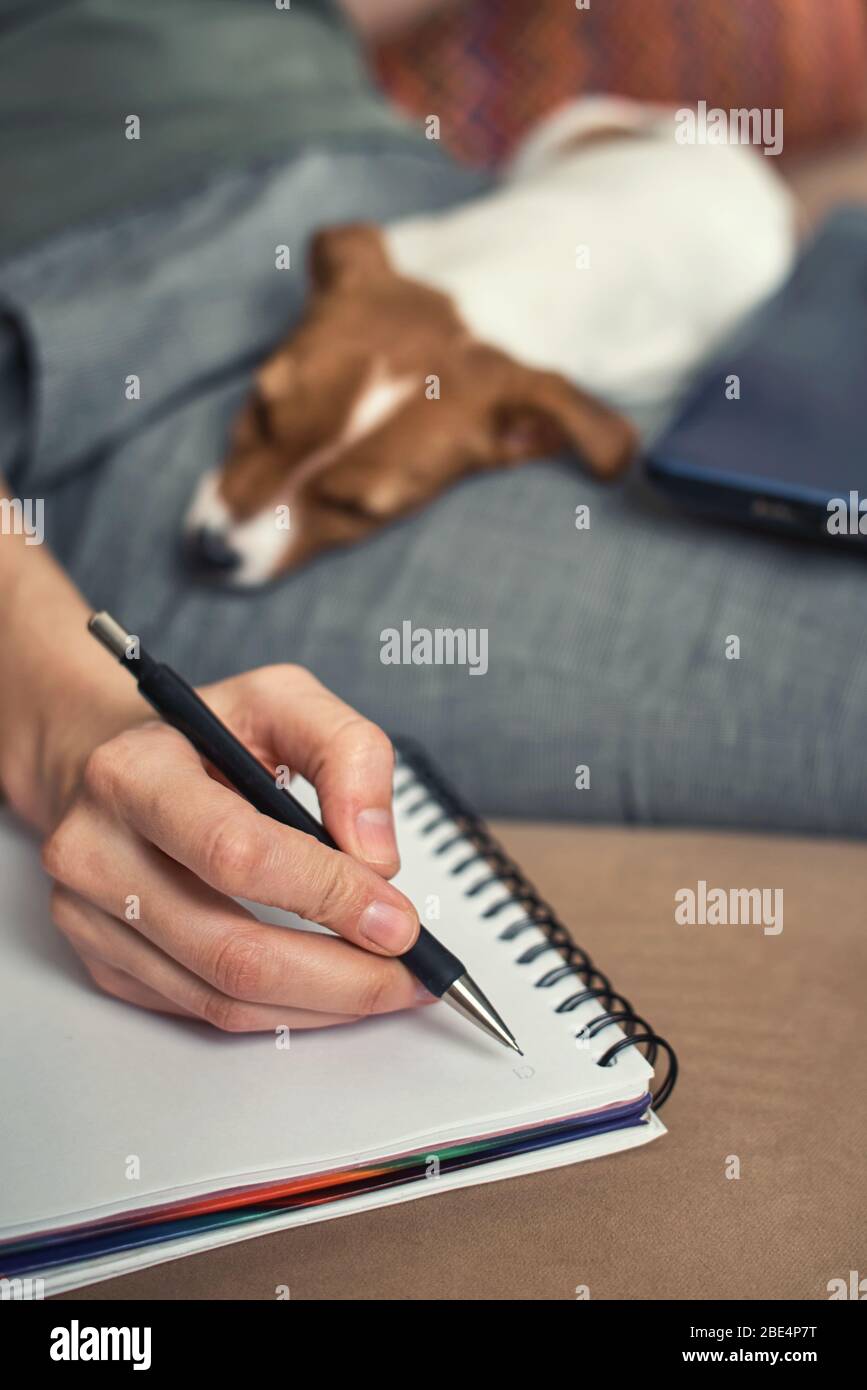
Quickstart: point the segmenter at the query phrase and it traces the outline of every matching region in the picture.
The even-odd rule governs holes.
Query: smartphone
[[[704,368],[676,419],[650,447],[644,462],[648,479],[676,504],[724,520],[793,533],[820,541],[839,539],[867,546],[867,208],[852,206],[835,211],[800,256],[788,281]]]

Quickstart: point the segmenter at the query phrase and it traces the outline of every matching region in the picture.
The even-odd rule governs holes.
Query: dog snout
[[[229,572],[237,568],[242,558],[223,532],[212,526],[200,525],[191,534],[189,538],[190,551],[194,560],[200,565],[214,571]]]

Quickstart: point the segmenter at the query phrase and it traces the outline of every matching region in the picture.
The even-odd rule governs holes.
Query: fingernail
[[[424,985],[419,982],[416,987],[415,994],[415,1002],[420,1005],[424,1005],[439,1002],[438,998],[429,991]]]
[[[359,923],[359,930],[364,937],[382,948],[394,953],[400,953],[409,948],[415,929],[415,920],[410,914],[391,904],[383,902],[372,902],[362,914]]]
[[[356,819],[356,831],[361,851],[366,861],[375,864],[392,864],[398,860],[398,853],[391,811],[384,809],[376,809],[370,808],[360,812]]]

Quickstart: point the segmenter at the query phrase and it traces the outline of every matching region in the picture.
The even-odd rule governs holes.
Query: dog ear
[[[325,290],[341,286],[361,283],[389,271],[390,267],[381,230],[373,224],[358,223],[334,227],[317,232],[310,243],[309,262],[312,282],[316,290]]]
[[[614,477],[627,469],[637,449],[637,437],[629,421],[610,407],[575,386],[559,373],[532,369],[511,364],[511,370],[507,372],[494,409],[494,424],[496,444],[501,461],[516,461],[569,450],[579,455],[594,475],[604,478]]]

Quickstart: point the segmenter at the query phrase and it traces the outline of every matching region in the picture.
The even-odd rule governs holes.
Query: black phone
[[[650,448],[644,461],[648,479],[674,502],[715,517],[819,539],[867,543],[867,207],[844,207],[832,214],[800,256],[785,286],[750,318],[704,370],[672,424]]]

